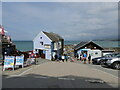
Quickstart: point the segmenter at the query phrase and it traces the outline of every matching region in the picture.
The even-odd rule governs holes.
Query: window
[[[98,54],[98,52],[95,52],[95,54]]]
[[[42,39],[42,37],[39,38]]]
[[[43,44],[43,42],[39,42],[41,43],[42,46]]]

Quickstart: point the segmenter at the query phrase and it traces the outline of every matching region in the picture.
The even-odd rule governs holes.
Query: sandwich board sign
[[[16,56],[16,64],[14,65],[22,65],[23,68],[24,64],[23,66],[24,62],[24,56]]]
[[[15,57],[13,56],[5,56],[4,64],[3,71],[7,68],[8,69],[9,68],[13,68],[14,71],[14,61]]]

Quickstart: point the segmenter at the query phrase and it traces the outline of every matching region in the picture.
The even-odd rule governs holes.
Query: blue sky
[[[6,31],[7,29],[9,35],[11,36],[12,40],[33,40],[34,37],[41,31],[45,31],[52,32],[56,33],[60,35],[66,40],[93,40],[98,39],[113,38],[117,38],[118,36],[118,3],[112,2],[86,2],[39,2],[3,2],[2,7],[2,16],[3,14],[2,20],[3,18],[2,24],[4,27]]]

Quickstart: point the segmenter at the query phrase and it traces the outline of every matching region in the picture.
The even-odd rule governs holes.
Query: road
[[[116,70],[108,67],[102,67],[101,65],[89,64],[87,63],[89,62],[85,62],[88,64],[84,64],[90,67],[91,68],[92,68],[105,72],[103,73],[108,73],[116,77],[120,76],[118,74],[120,74],[120,73],[118,73],[119,71],[120,70]],[[79,61],[75,60],[75,63],[83,64],[83,62],[79,60],[77,60]]]
[[[32,65],[32,66],[17,70],[13,71],[4,71],[3,74],[3,88],[118,88],[118,78],[115,73],[115,75],[110,73],[110,71],[109,72],[107,70],[107,72],[101,69],[95,67],[100,67],[98,66],[94,66],[86,64],[82,64],[82,62],[79,62],[75,60],[75,62],[54,62],[46,60],[41,60],[42,63],[40,63],[37,65]],[[114,71],[112,70],[111,70],[112,73]],[[116,70],[115,72],[117,72]]]

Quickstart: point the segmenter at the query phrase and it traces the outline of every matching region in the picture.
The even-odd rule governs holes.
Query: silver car
[[[109,58],[106,62],[106,65],[118,70],[119,68],[120,70],[120,56],[116,56],[118,57],[114,57],[110,59]]]

